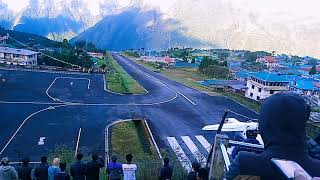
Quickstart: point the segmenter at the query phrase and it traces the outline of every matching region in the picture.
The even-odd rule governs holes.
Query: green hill
[[[61,46],[61,42],[52,41],[52,40],[36,35],[33,34],[16,31],[11,30],[7,30],[0,27],[0,36],[5,36],[3,35],[9,34],[9,36],[31,47],[39,48],[48,47],[59,47],[60,44]],[[13,40],[11,39],[10,39],[5,42],[8,44],[17,47],[21,47],[21,45]]]

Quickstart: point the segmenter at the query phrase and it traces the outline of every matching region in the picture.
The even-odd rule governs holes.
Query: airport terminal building
[[[36,66],[38,65],[37,60],[39,52],[23,49],[10,48],[8,47],[0,46],[0,63],[5,64],[13,65],[32,66]]]

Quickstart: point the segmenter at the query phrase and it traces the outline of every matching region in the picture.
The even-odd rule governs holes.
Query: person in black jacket
[[[192,169],[189,173],[187,177],[188,180],[197,180],[197,178],[198,172],[201,167],[201,165],[197,162],[193,162],[192,165]]]
[[[172,179],[172,175],[173,171],[172,167],[170,167],[169,162],[169,158],[165,157],[163,160],[164,164],[160,171],[160,175],[159,180],[170,180]]]
[[[226,177],[228,179],[233,179],[239,175],[248,175],[259,176],[262,180],[267,179],[283,179],[281,172],[275,168],[271,161],[271,158],[275,158],[295,161],[313,177],[320,176],[319,166],[320,168],[320,161],[314,159],[308,154],[306,146],[306,130],[305,132],[306,123],[309,118],[311,108],[305,103],[304,99],[299,96],[292,94],[280,93],[271,96],[265,100],[260,111],[259,124],[259,129],[264,145],[264,150],[261,154],[257,154],[250,152],[239,152],[234,161],[229,167]]]
[[[18,171],[18,176],[20,180],[31,180],[31,174],[32,168],[30,167],[29,166],[30,159],[28,158],[24,158],[24,160],[23,158],[21,162],[22,162],[21,168],[20,166],[17,171]]]
[[[83,154],[79,153],[78,153],[76,157],[77,161],[73,163],[70,167],[70,173],[73,179],[74,180],[85,180],[85,174],[86,168],[86,164],[81,161],[83,157]]]
[[[61,171],[60,170],[59,174],[54,175],[54,180],[70,180],[70,176],[69,174],[65,172],[66,167],[66,163],[63,162],[62,164],[61,162],[59,166]]]
[[[97,154],[93,154],[92,157],[92,161],[87,163],[86,170],[86,180],[98,180],[99,178],[99,176],[100,168],[104,167],[104,162],[103,164],[102,160],[97,160],[99,159]]]
[[[42,156],[41,159],[41,164],[37,167],[36,168],[34,172],[34,176],[35,176],[37,180],[48,180],[48,170],[49,166],[47,162],[47,158],[46,156]]]

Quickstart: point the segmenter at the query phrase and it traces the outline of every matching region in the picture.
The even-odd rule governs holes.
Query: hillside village
[[[274,52],[270,53],[262,51],[256,52],[237,50],[214,49],[210,50],[201,50],[189,48],[173,48],[166,51],[159,52],[153,51],[145,51],[142,49],[135,51],[131,50],[131,54],[134,54],[144,61],[149,62],[155,62],[162,65],[159,67],[174,68],[198,68],[201,72],[201,67],[204,72],[216,65],[221,65],[220,68],[227,66],[228,71],[224,77],[220,72],[220,77],[213,74],[206,74],[212,77],[203,81],[199,81],[198,83],[205,86],[210,87],[216,90],[229,90],[235,92],[255,101],[262,101],[273,94],[288,91],[303,96],[316,110],[320,104],[320,67],[319,60],[311,57],[302,57],[286,55],[282,54],[278,55]],[[219,69],[214,69],[215,71],[219,71]]]

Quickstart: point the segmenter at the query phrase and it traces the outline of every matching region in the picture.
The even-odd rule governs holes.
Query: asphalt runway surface
[[[252,118],[257,118],[258,114],[224,96],[210,96],[197,90],[192,89],[145,68],[122,56],[114,53],[113,55],[120,65],[148,91],[143,95],[121,95],[110,92],[104,89],[105,81],[104,75],[54,72],[38,72],[22,70],[0,70],[1,78],[5,78],[6,82],[0,82],[0,157],[9,156],[14,162],[21,157],[28,156],[33,161],[38,161],[40,156],[62,145],[75,149],[79,130],[82,129],[79,144],[79,151],[91,153],[95,152],[104,154],[105,127],[116,120],[132,118],[143,118],[147,120],[155,137],[156,141],[160,148],[167,148],[176,153],[185,154],[183,165],[189,171],[191,161],[203,161],[208,154],[208,149],[214,137],[214,132],[205,132],[200,129],[206,125],[219,123],[226,108]],[[248,120],[235,114],[230,114],[229,116],[244,121]]]

